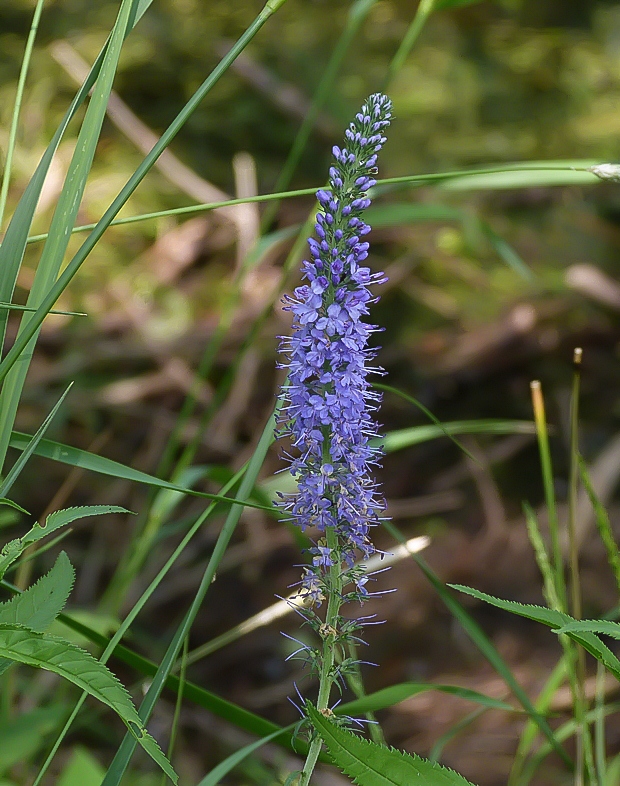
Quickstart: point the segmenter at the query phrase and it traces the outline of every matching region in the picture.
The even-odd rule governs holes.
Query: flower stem
[[[317,708],[322,714],[328,709],[331,690],[334,681],[335,643],[339,619],[339,612],[342,605],[342,575],[339,551],[338,537],[333,528],[328,528],[326,534],[327,544],[331,552],[336,558],[330,568],[329,575],[329,592],[327,609],[324,626],[323,642]],[[298,786],[308,786],[322,746],[321,738],[317,734],[311,743]]]

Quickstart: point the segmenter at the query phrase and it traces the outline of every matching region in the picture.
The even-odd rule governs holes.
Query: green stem
[[[124,225],[157,218],[205,212],[219,208],[242,204],[268,202],[297,197],[314,195],[321,186],[233,199],[217,202],[203,203],[142,214],[106,221],[106,227]],[[564,164],[556,165],[550,163],[543,165],[522,165],[496,166],[466,170],[457,170],[446,172],[421,174],[381,179],[377,179],[377,186],[416,184],[421,186],[436,182],[464,177],[520,171],[555,171],[588,172],[588,167],[575,167]],[[71,234],[90,231],[99,228],[100,222],[73,227]],[[48,233],[28,236],[28,244],[43,241],[48,237]],[[592,175],[594,184],[597,176]]]
[[[322,654],[317,709],[322,713],[326,713],[329,707],[329,700],[334,679],[335,649],[335,636],[337,632],[339,620],[339,613],[342,603],[342,586],[341,563],[339,559],[332,564],[329,573],[328,603],[324,626]],[[321,738],[317,735],[312,741],[301,776],[299,786],[308,786],[322,746]],[[326,534],[328,546],[333,554],[338,552],[338,541],[337,534],[332,528],[328,528]]]

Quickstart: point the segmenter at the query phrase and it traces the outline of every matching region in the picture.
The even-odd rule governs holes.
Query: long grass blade
[[[174,636],[155,675],[147,693],[140,707],[139,715],[146,724],[171,672],[183,642],[188,635],[195,618],[213,581],[217,569],[244,509],[241,503],[232,506],[217,541],[195,597],[182,622]],[[273,440],[273,435],[282,401],[280,397],[266,425],[245,473],[237,494],[238,502],[243,503],[247,499],[253,488],[267,452]],[[130,761],[136,746],[134,738],[126,734],[104,779],[102,786],[118,786]]]
[[[9,352],[0,364],[0,382],[6,377],[13,366],[27,348],[31,339],[35,336],[43,320],[58,298],[67,287],[114,218],[133,193],[154,164],[207,94],[271,16],[286,0],[268,0],[261,12],[193,95],[162,135],[119,193],[91,233],[40,302],[36,313],[31,316]],[[0,300],[8,301],[12,299],[0,296]]]
[[[44,4],[44,0],[37,0],[30,29],[25,48],[19,75],[13,113],[10,127],[2,181],[0,188],[0,229],[2,228],[12,169],[12,164],[19,124],[21,107],[33,49]]]
[[[0,486],[0,498],[6,497],[15,481],[19,476],[25,465],[36,449],[73,385],[71,382],[56,404],[28,443]]]
[[[87,97],[99,74],[106,55],[109,42],[109,38],[97,58],[87,78],[71,103],[45,151],[18,204],[5,234],[0,250],[0,302],[11,302],[33,218],[45,179],[57,148],[70,122]],[[139,0],[135,13],[130,23],[131,29],[137,23],[154,0]],[[0,313],[0,347],[4,346],[7,320],[6,314]]]
[[[75,222],[95,153],[122,46],[128,30],[130,19],[135,13],[137,0],[123,0],[97,80],[81,127],[65,181],[54,213],[48,237],[41,256],[27,302],[28,306],[39,307],[43,298],[57,278],[70,238],[70,231]],[[0,396],[0,470],[3,466],[15,417],[37,336],[38,326],[20,353],[19,361],[6,377]],[[34,316],[26,311],[22,318],[18,334],[22,333]]]

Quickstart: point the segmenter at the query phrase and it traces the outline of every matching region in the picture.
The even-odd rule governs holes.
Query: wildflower
[[[303,262],[302,270],[305,283],[285,299],[285,308],[293,313],[293,334],[282,341],[281,349],[289,372],[282,432],[290,436],[299,456],[291,460],[291,471],[298,481],[298,492],[279,503],[302,529],[315,526],[323,537],[311,550],[313,563],[305,568],[300,593],[317,606],[332,591],[338,591],[329,577],[332,566],[347,566],[339,590],[348,582],[355,584],[360,601],[368,595],[363,574],[353,568],[359,551],[366,559],[374,550],[368,534],[384,507],[369,471],[382,451],[370,443],[377,435],[373,415],[380,399],[367,380],[368,374],[382,371],[369,365],[376,353],[367,344],[378,327],[363,321],[375,299],[368,287],[386,281],[382,273],[373,273],[363,264],[369,254],[369,244],[363,239],[371,229],[360,216],[370,203],[367,193],[375,184],[377,154],[385,142],[384,132],[391,118],[391,101],[380,93],[369,98],[345,133],[346,147],[333,146],[334,164],[329,171],[329,187],[316,192],[319,205],[315,227],[316,237],[309,240],[310,259]]]

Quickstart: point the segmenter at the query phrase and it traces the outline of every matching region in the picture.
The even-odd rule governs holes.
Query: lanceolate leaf
[[[53,672],[68,680],[115,711],[125,723],[133,735],[146,751],[158,764],[173,782],[177,784],[177,777],[168,761],[144,727],[127,691],[114,675],[101,663],[84,650],[60,638],[54,637],[28,630],[19,626],[4,623],[0,625],[0,657]]]
[[[508,711],[514,711],[513,707],[509,704],[476,691],[457,686],[436,684],[407,682],[391,686],[345,704],[340,705],[333,711],[338,715],[356,715],[375,711],[389,707],[417,694],[433,690],[454,695],[466,700],[471,701],[486,707]]]
[[[557,632],[561,631],[578,643],[598,660],[620,681],[620,661],[606,645],[593,633],[588,630],[574,630],[573,625],[578,622],[567,614],[540,606],[521,604],[517,602],[499,599],[471,588],[460,585],[448,585],[453,588],[477,598],[497,607],[518,615],[547,625]]]
[[[20,556],[27,546],[40,540],[60,528],[80,518],[111,513],[130,513],[126,509],[117,506],[101,505],[76,507],[57,511],[48,516],[44,526],[37,523],[22,537],[11,541],[5,545],[0,553],[0,578],[4,575],[8,567]]]
[[[334,763],[359,786],[436,786],[473,786],[467,780],[457,773],[434,762],[368,741],[338,726],[326,718],[307,702],[306,708],[313,725],[323,740]]]

